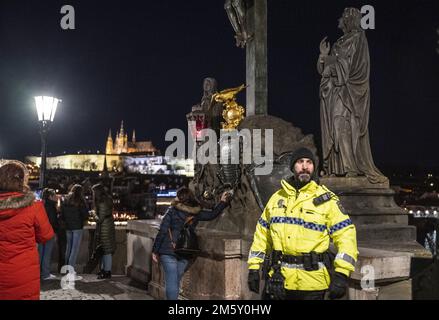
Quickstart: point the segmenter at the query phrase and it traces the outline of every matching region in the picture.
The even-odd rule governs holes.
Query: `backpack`
[[[198,238],[196,234],[194,229],[190,227],[193,222],[194,216],[189,216],[191,217],[186,218],[184,225],[180,232],[178,236],[177,241],[174,241],[170,227],[168,231],[170,237],[171,243],[175,253],[180,256],[190,258],[196,256],[200,251],[199,247]]]

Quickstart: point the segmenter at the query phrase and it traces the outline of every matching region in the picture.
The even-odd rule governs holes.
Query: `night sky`
[[[40,141],[33,95],[55,95],[62,100],[49,136],[49,153],[104,150],[108,131],[111,127],[114,134],[123,119],[129,134],[136,128],[137,140],[150,140],[165,153],[164,135],[169,128],[187,128],[185,115],[202,97],[202,79],[209,76],[218,79],[220,89],[237,86],[245,82],[245,51],[235,47],[234,33],[226,14],[223,0],[99,1],[95,0],[73,1],[0,0],[0,157],[19,158],[40,152]],[[269,114],[281,117],[299,127],[307,134],[313,134],[320,148],[319,84],[321,80],[315,68],[320,40],[327,34],[332,45],[342,33],[337,28],[337,20],[346,6],[373,5],[376,11],[376,30],[367,30],[371,59],[371,106],[369,130],[373,155],[377,166],[422,164],[436,167],[439,163],[438,133],[439,99],[439,56],[436,52],[439,22],[439,1],[301,1],[268,0]],[[63,4],[73,5],[76,11],[76,30],[63,31],[60,27],[60,10]]]

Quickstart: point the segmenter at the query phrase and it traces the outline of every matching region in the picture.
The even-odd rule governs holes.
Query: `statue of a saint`
[[[198,124],[204,128],[208,127],[216,131],[218,136],[221,125],[223,108],[222,104],[213,100],[213,96],[218,92],[217,87],[217,83],[216,79],[208,77],[203,80],[203,95],[199,104],[192,106],[192,113],[189,115],[193,115],[194,112],[203,114],[204,119],[202,124]]]
[[[345,34],[330,49],[330,44],[326,42],[326,37],[320,42],[320,54],[317,64],[317,68],[322,77],[320,87],[322,144],[323,152],[323,163],[325,174],[329,176],[341,176],[352,177],[365,175],[370,183],[381,183],[387,181],[386,177],[375,167],[370,148],[368,128],[370,103],[370,88],[369,84],[370,68],[370,61],[368,43],[364,31],[361,27],[361,11],[355,8],[346,8],[339,20],[339,27]]]
[[[208,77],[204,79],[203,84],[203,94],[200,105],[202,110],[205,112],[208,112],[211,106],[212,98],[213,95],[218,92],[217,89],[217,83],[216,79]]]
[[[201,109],[208,115],[210,128],[216,131],[217,135],[219,135],[219,131],[221,128],[221,121],[223,121],[222,116],[223,108],[222,104],[213,100],[212,96],[218,92],[216,79],[208,77],[204,79],[203,86],[204,91],[203,96],[201,100]]]
[[[245,0],[226,0],[224,7],[235,32],[236,46],[241,48],[245,48],[246,44],[251,38],[247,31],[246,22],[246,7]]]

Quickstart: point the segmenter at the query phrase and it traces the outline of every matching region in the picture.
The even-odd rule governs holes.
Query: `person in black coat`
[[[61,218],[65,225],[67,242],[65,257],[65,263],[74,268],[76,264],[77,255],[78,255],[82,238],[84,222],[88,217],[88,210],[83,193],[82,186],[77,184],[73,186],[70,192],[66,197],[61,206]],[[79,280],[82,278],[77,276],[75,272],[75,280]]]
[[[97,222],[95,234],[96,240],[96,247],[100,247],[99,249],[101,252],[102,256],[100,265],[101,269],[98,275],[98,279],[107,279],[111,278],[112,262],[112,256],[116,249],[116,234],[113,215],[113,202],[111,196],[106,192],[105,187],[101,184],[92,186],[94,207]],[[95,248],[96,252],[98,249]]]
[[[177,198],[172,202],[163,219],[160,228],[153,245],[152,254],[152,258],[155,263],[161,262],[165,276],[166,300],[177,300],[179,292],[180,284],[181,280],[189,262],[188,258],[175,253],[174,248],[175,242],[189,217],[193,219],[189,227],[195,229],[199,221],[207,221],[212,220],[219,216],[228,204],[230,198],[228,192],[224,192],[218,205],[211,211],[202,210],[195,198],[191,190],[186,187],[182,187],[177,193]]]
[[[43,280],[48,280],[57,278],[50,273],[51,261],[52,250],[56,240],[56,236],[51,239],[42,245],[42,243],[38,244],[38,248],[40,260],[40,278]],[[52,189],[44,188],[42,195],[42,200],[50,223],[55,233],[57,233],[59,228],[57,206],[57,201],[56,192]]]

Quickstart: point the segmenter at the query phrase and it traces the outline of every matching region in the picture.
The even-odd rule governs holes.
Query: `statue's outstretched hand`
[[[321,55],[325,56],[329,55],[330,50],[331,48],[330,43],[326,41],[327,37],[328,36],[324,37],[320,43],[320,51]]]

